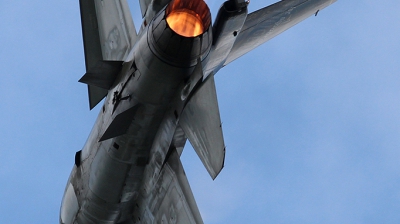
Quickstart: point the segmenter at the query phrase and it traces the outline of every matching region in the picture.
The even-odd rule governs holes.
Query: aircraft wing
[[[85,57],[86,73],[95,70],[97,65],[102,65],[101,61],[123,61],[136,41],[137,37],[136,31],[127,2],[126,0],[109,0],[105,1],[99,0],[80,0],[80,6],[82,29]],[[108,90],[92,85],[88,85],[90,107],[91,109],[106,96]]]
[[[139,219],[131,221],[141,221],[140,223],[194,223],[199,224],[203,223],[202,219],[187,179],[177,151],[172,149],[167,161],[162,168],[159,176],[154,186],[148,194],[144,195],[143,202],[142,202],[146,207],[140,211]]]
[[[337,0],[283,0],[276,3],[249,14],[246,19],[244,24],[224,64],[226,65],[243,55],[269,40],[310,16],[317,13],[324,8],[335,2]]]

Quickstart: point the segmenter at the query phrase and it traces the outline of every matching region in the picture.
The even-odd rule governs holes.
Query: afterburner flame
[[[191,10],[184,9],[182,10],[177,11],[173,11],[167,16],[166,20],[171,29],[175,31],[178,34],[182,36],[189,37],[195,37],[200,35],[204,32],[204,28],[200,16]]]
[[[173,31],[182,36],[187,37],[196,37],[202,35],[210,27],[211,23],[211,15],[208,7],[206,3],[202,0],[172,0],[166,10],[166,20],[169,26]]]

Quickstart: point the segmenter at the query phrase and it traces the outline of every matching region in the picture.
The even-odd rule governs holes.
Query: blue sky
[[[227,149],[225,167],[217,179],[213,182],[191,148],[187,146],[182,157],[183,163],[205,223],[400,223],[400,74],[400,13],[400,2],[395,0],[377,1],[340,1],[319,13],[222,69],[216,77],[218,95]],[[19,0],[0,2],[0,41],[2,45],[0,56],[0,117],[0,223],[57,223],[61,200],[66,182],[73,164],[74,153],[82,148],[97,115],[98,107],[89,112],[86,86],[76,81],[85,73],[78,1],[36,1]],[[251,0],[250,11],[272,4],[274,1]],[[210,1],[209,4],[215,14],[222,1]],[[132,8],[138,4],[132,1]]]

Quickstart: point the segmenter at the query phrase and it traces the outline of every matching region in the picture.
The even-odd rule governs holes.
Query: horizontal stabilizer
[[[200,87],[196,91],[187,104],[181,115],[179,123],[202,162],[213,179],[217,176],[222,169],[224,164],[225,152],[225,148],[218,105],[214,78],[211,74]]]
[[[84,76],[79,80],[79,82],[88,84],[89,85],[98,87],[104,89],[108,90],[110,89],[122,67],[122,61],[98,61],[96,65],[88,70]]]
[[[246,20],[224,65],[228,65],[227,64],[243,55],[276,36],[286,30],[307,18],[310,16],[315,14],[324,8],[335,2],[337,0],[283,0],[274,4],[249,14],[246,19]]]

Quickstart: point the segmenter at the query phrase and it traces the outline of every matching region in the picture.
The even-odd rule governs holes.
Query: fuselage
[[[214,180],[224,166],[225,149],[214,78],[215,73],[231,62],[311,15],[315,14],[336,0],[285,0],[248,14],[247,7],[249,0],[228,0],[222,4],[212,27],[210,10],[203,0],[140,0],[144,21],[137,36],[126,1],[80,0],[86,71],[80,82],[88,84],[90,109],[107,95],[93,128],[82,150],[76,153],[75,162],[65,190],[60,213],[60,224],[113,223],[203,223],[179,157],[188,139],[210,175]]]
[[[145,195],[149,193],[149,189],[164,163],[169,149],[175,146],[171,143],[176,130],[177,123],[185,102],[182,92],[195,68],[198,63],[206,60],[211,44],[211,28],[206,30],[196,37],[184,37],[176,34],[169,29],[165,20],[165,10],[163,10],[141,34],[138,40],[123,64],[122,68],[101,109],[94,126],[82,150],[77,153],[74,166],[67,184],[61,210],[60,223],[116,223],[131,219],[133,214],[140,213],[140,195]],[[122,135],[114,136],[113,133],[121,132],[124,128]]]

